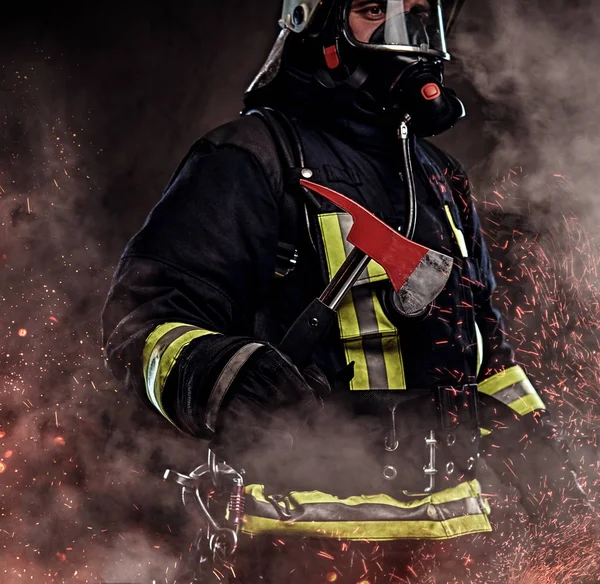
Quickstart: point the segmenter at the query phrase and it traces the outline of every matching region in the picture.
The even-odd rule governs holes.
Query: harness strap
[[[292,174],[298,169],[302,169],[304,165],[304,155],[302,151],[301,143],[295,129],[283,113],[273,109],[264,107],[250,110],[245,114],[260,118],[266,126],[274,143],[282,165],[284,186],[279,205],[280,220],[275,273],[275,277],[282,278],[290,274],[296,268],[298,257],[298,247],[301,203],[297,188],[293,188],[294,181],[290,180]],[[299,186],[299,176],[294,183]]]

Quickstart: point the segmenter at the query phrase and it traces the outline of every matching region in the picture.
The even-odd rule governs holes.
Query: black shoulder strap
[[[270,133],[276,148],[282,166],[283,184],[283,190],[279,205],[280,219],[276,269],[275,273],[276,277],[285,277],[293,271],[296,265],[298,257],[298,244],[301,212],[304,212],[304,202],[301,198],[299,188],[293,188],[292,179],[296,173],[304,167],[304,155],[299,137],[295,128],[283,113],[273,109],[264,107],[250,110],[245,114],[257,117],[263,121]]]

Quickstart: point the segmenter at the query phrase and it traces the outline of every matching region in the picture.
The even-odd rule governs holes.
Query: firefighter
[[[560,512],[555,500],[586,504],[543,400],[515,359],[492,301],[495,280],[466,175],[459,163],[424,139],[448,130],[464,116],[463,104],[444,83],[443,69],[447,59],[444,18],[451,23],[462,2],[442,4],[439,0],[285,0],[280,24],[282,29],[269,58],[245,96],[245,115],[197,140],[141,229],[129,242],[118,266],[103,315],[107,363],[114,375],[180,431],[212,443],[213,451],[233,468],[244,471],[246,505],[241,529],[239,577],[245,582],[315,578],[315,554],[289,553],[286,573],[277,572],[272,542],[291,537],[298,551],[311,542],[384,542],[397,566],[423,543],[490,531],[489,508],[475,474],[481,456],[518,490],[531,517]],[[279,348],[287,330],[334,276],[349,253],[350,215],[299,186],[301,177],[343,193],[421,245],[451,257],[454,264],[445,288],[426,309],[412,314],[396,296],[382,267],[372,261],[340,304],[336,323],[314,348],[309,364],[297,364]],[[491,434],[500,449],[485,448]]]

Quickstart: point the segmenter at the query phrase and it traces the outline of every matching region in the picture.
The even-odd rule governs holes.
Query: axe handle
[[[320,296],[320,301],[334,311],[338,308],[343,299],[354,284],[363,272],[371,260],[367,255],[356,247],[354,247],[340,268],[336,273],[329,284]]]
[[[279,347],[282,352],[289,357],[298,368],[302,369],[309,364],[315,349],[325,336],[336,317],[336,312],[327,306],[319,299],[315,299],[303,312],[289,329]]]
[[[344,262],[320,297],[316,299],[306,308],[289,329],[280,345],[280,350],[290,358],[295,365],[301,369],[309,364],[315,349],[321,342],[327,333],[336,316],[336,311],[345,296],[369,263],[370,258],[357,248],[354,248]]]

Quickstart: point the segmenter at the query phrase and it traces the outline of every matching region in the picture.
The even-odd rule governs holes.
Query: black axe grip
[[[308,365],[316,348],[324,338],[335,318],[337,313],[317,298],[307,307],[290,328],[283,339],[279,347],[282,352],[289,357],[298,368],[302,369]]]

